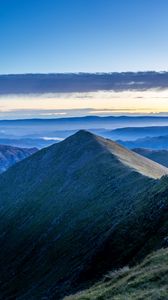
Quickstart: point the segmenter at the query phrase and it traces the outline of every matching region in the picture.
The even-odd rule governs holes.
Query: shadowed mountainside
[[[4,172],[5,171],[10,167],[16,163],[24,159],[38,151],[38,149],[36,148],[21,148],[4,145],[0,145],[0,173]]]
[[[60,299],[64,296],[90,284],[110,269],[117,268],[141,258],[153,249],[164,245],[167,234],[168,206],[167,198],[168,192],[168,181],[167,177],[157,180],[148,177],[160,177],[167,172],[167,169],[137,154],[127,150],[113,142],[103,139],[85,131],[80,131],[74,135],[59,143],[39,151],[30,157],[18,163],[0,176],[0,248],[0,267],[1,271],[0,278],[0,297],[5,300],[12,299]]]

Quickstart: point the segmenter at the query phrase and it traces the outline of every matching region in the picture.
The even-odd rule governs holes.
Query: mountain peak
[[[82,129],[78,131],[74,134],[77,136],[89,137],[93,136],[92,137],[95,135],[90,132],[84,129]]]
[[[137,250],[139,255],[141,249],[144,254],[144,246],[147,241],[154,236],[155,246],[159,244],[163,236],[163,230],[161,226],[160,217],[167,206],[160,199],[167,201],[167,185],[161,182],[160,188],[155,190],[159,183],[149,178],[163,175],[167,170],[135,153],[124,148],[116,143],[93,134],[84,130],[81,130],[74,135],[61,142],[39,151],[33,155],[12,167],[6,172],[0,176],[0,205],[1,209],[0,228],[0,267],[2,271],[0,275],[0,299],[62,299],[63,295],[69,293],[77,287],[83,286],[83,277],[93,280],[98,276],[102,276],[107,270],[130,263],[130,257],[135,258]],[[155,238],[155,229],[160,228],[160,233]],[[153,208],[156,201],[156,209]],[[160,189],[163,194],[159,195]],[[148,218],[151,222],[147,223]]]
[[[97,140],[98,136],[94,134],[89,131],[82,129],[78,131],[64,140],[63,143],[66,143],[71,141],[77,143],[75,142],[83,143],[87,143],[88,141],[92,141]]]

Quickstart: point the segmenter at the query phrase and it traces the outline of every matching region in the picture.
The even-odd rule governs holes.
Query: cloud
[[[141,91],[124,91],[120,92],[108,91],[104,91],[84,93],[57,93],[38,95],[16,95],[0,96],[0,118],[9,118],[54,117],[78,116],[89,114],[107,115],[112,114],[125,114],[132,113],[136,114],[157,113],[166,113],[168,110],[168,90],[151,89],[153,90]]]

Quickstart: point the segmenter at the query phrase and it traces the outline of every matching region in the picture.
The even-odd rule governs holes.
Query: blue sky
[[[168,41],[167,37],[168,27],[168,20],[167,16],[168,8],[168,0],[0,0],[0,74],[11,73],[79,72],[102,72],[135,70],[167,70],[168,60]]]

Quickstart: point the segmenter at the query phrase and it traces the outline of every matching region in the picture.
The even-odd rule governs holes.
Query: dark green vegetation
[[[29,148],[31,149],[25,148],[21,148],[4,145],[0,145],[0,173],[1,173],[5,171],[10,167],[16,163],[26,158],[36,152],[37,152],[37,148]]]
[[[65,298],[65,300],[124,300],[142,300],[146,299],[155,300],[168,300],[168,249],[163,249],[149,255],[142,263],[132,268],[125,267],[116,271],[108,273],[104,278],[104,279],[89,289],[78,294],[71,296]]]
[[[167,245],[168,227],[168,180],[166,176],[156,180],[143,175],[141,173],[154,177],[160,177],[168,171],[155,163],[114,143],[81,130],[64,141],[37,152],[32,156],[14,166],[0,176],[0,283],[0,299],[6,300],[11,299],[60,299],[67,295],[90,285],[108,271],[135,262],[143,257],[153,249]]]
[[[133,150],[133,151],[150,159],[158,163],[163,165],[164,166],[168,167],[168,150],[155,150],[140,148],[136,148],[134,149]]]

